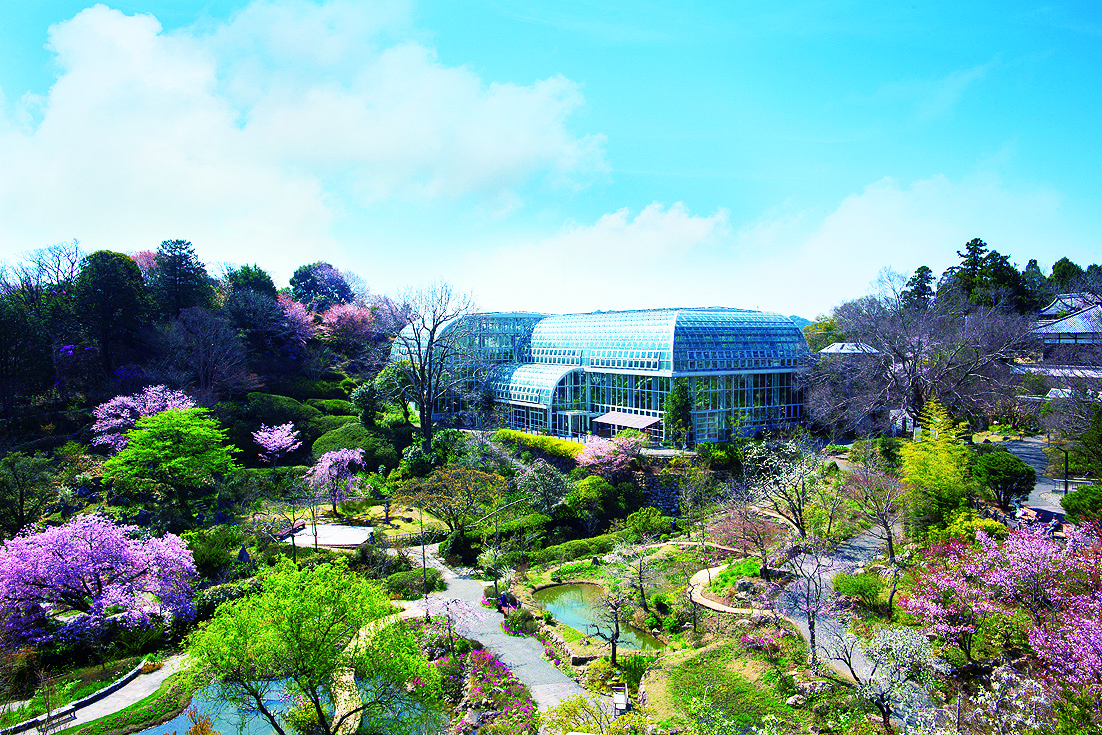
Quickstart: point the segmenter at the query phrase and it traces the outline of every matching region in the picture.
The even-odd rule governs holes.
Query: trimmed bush
[[[290,421],[294,423],[296,427],[306,427],[310,421],[320,418],[323,414],[318,409],[286,396],[256,392],[248,393],[248,411],[250,416],[254,421],[272,426],[280,425]]]
[[[510,429],[499,429],[494,433],[492,440],[501,443],[506,442],[524,446],[538,451],[550,456],[575,461],[584,448],[583,444],[549,436],[535,435]]]
[[[347,448],[360,448],[364,450],[363,466],[374,471],[381,465],[393,470],[398,464],[398,456],[394,448],[386,438],[365,428],[352,417],[341,417],[349,420],[343,425],[326,433],[313,442],[312,451],[315,458],[329,451]]]
[[[261,584],[258,578],[252,577],[247,579],[236,582],[213,586],[199,591],[195,596],[193,601],[196,611],[196,620],[201,621],[210,619],[218,607],[225,602],[243,597],[249,594],[260,590]]]
[[[317,409],[330,416],[355,416],[356,412],[350,401],[341,399],[307,399],[304,403]]]
[[[622,537],[622,533],[612,533],[585,539],[580,539],[549,547],[528,554],[528,561],[532,564],[542,564],[560,561],[570,561],[582,557],[602,555],[610,552]]]
[[[425,576],[427,573],[428,591],[429,593],[446,589],[446,585],[439,570],[432,568],[427,568],[426,570],[416,569],[394,573],[386,578],[386,589],[392,595],[396,595],[401,599],[418,599],[422,597],[422,591],[424,587]]]
[[[241,527],[228,525],[218,525],[210,528],[184,531],[181,535],[193,557],[199,574],[205,577],[214,577],[223,567],[236,562],[239,549],[246,539]]]

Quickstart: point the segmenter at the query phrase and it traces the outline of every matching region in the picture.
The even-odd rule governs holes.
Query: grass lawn
[[[143,730],[172,719],[181,713],[190,703],[193,690],[187,677],[177,674],[165,680],[157,691],[129,707],[89,723],[62,731],[64,735],[126,735]]]

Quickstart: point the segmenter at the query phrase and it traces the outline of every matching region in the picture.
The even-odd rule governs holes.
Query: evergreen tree
[[[165,240],[159,246],[156,257],[156,265],[150,283],[150,287],[161,316],[172,319],[177,318],[183,309],[198,306],[209,307],[213,302],[213,289],[204,266],[198,259],[191,243],[185,240]]]
[[[676,446],[684,447],[691,424],[691,403],[689,393],[688,379],[683,378],[673,379],[673,384],[665,402],[664,411],[665,437]]]
[[[972,452],[964,439],[968,433],[966,424],[955,424],[945,408],[935,399],[929,399],[920,413],[921,436],[919,441],[905,444],[902,449],[902,474],[909,488],[907,520],[910,534],[915,538],[922,538],[929,527],[946,527],[952,515],[975,490],[971,469]]]
[[[1072,261],[1067,257],[1063,257],[1054,264],[1050,278],[1053,283],[1061,293],[1065,293],[1073,291],[1085,274],[1084,270],[1077,264]]]
[[[99,343],[102,368],[105,374],[109,374],[114,366],[115,348],[132,344],[152,305],[138,266],[127,254],[108,251],[96,251],[85,258],[75,285],[75,297],[76,313],[91,338]]]
[[[906,285],[903,295],[906,305],[923,311],[928,308],[935,294],[933,287],[934,277],[932,270],[927,266],[923,265],[918,268]]]
[[[247,290],[268,296],[274,301],[277,296],[277,290],[271,276],[263,269],[256,265],[246,265],[232,271],[227,275],[226,280],[235,292]]]

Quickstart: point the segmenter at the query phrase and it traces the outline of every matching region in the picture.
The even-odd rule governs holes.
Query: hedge
[[[578,558],[602,555],[610,552],[623,537],[622,532],[617,532],[586,539],[581,539],[545,548],[528,554],[528,561],[532,564],[543,564],[560,561],[570,561]]]
[[[322,417],[322,411],[286,396],[256,392],[248,393],[248,411],[254,421],[272,426],[280,425],[290,421],[294,423],[297,428],[304,428],[311,421]]]
[[[315,458],[330,451],[346,448],[360,448],[364,449],[363,465],[367,471],[376,471],[381,464],[392,469],[398,466],[399,459],[398,454],[385,436],[367,429],[353,419],[342,426],[324,434],[313,443],[312,451]]]
[[[584,444],[548,436],[536,435],[510,429],[498,429],[492,437],[493,441],[519,444],[536,450],[551,456],[575,461],[584,448]]]
[[[225,602],[241,598],[253,592],[259,591],[261,587],[260,579],[252,577],[241,581],[212,586],[199,591],[194,598],[194,605],[196,613],[196,620],[201,621],[211,618],[218,607]]]
[[[398,595],[400,599],[421,599],[425,578],[425,572],[427,572],[428,591],[432,592],[446,589],[446,585],[439,570],[434,568],[427,568],[426,570],[416,569],[394,573],[386,578],[386,587],[388,592],[393,595]]]
[[[337,416],[355,416],[357,413],[348,400],[338,399],[307,399],[304,403],[317,409],[328,415]]]

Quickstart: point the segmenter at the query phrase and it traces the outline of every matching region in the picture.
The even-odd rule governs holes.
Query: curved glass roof
[[[509,363],[496,366],[490,372],[486,380],[486,384],[492,392],[496,400],[518,402],[550,406],[555,388],[564,377],[578,367],[553,364],[523,363]]]
[[[771,367],[797,367],[806,361],[807,349],[802,333],[791,320],[782,315],[736,309],[715,307],[692,309],[665,309],[577,314],[547,317],[536,324],[531,337],[531,359],[538,363],[581,366],[609,370],[684,373],[740,370]]]

